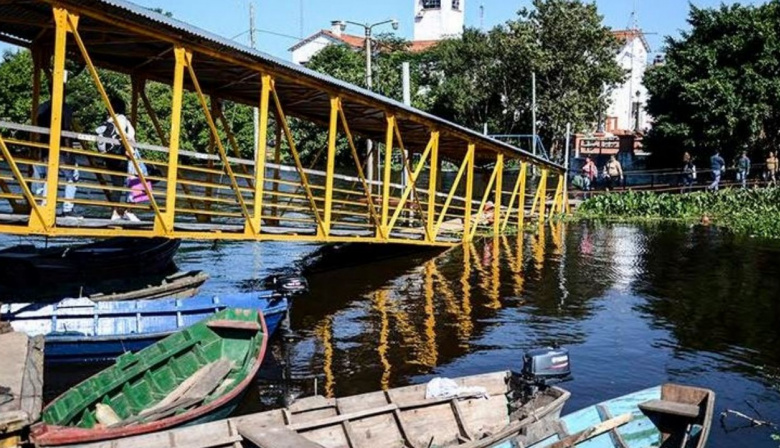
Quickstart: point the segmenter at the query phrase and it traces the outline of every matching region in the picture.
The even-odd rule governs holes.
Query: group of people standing
[[[605,190],[609,191],[620,185],[624,179],[623,167],[613,154],[606,164],[602,167],[601,176]],[[599,176],[599,169],[589,155],[581,170],[581,176],[574,182],[578,182],[582,185],[576,185],[586,192],[595,189]]]
[[[124,146],[118,142],[120,138],[118,129],[122,130],[127,139],[132,145],[135,141],[135,130],[126,115],[126,104],[120,97],[114,96],[109,100],[116,117],[116,124],[110,115],[95,131],[98,136],[103,137],[98,143],[98,151],[116,157],[106,158],[105,168],[114,174],[109,175],[113,189],[109,192],[109,201],[114,204],[111,217],[112,221],[123,220],[136,222],[141,220],[134,214],[120,205],[124,202],[141,202],[149,198],[144,194],[140,194],[138,186],[140,182],[134,165],[127,156]],[[77,217],[74,211],[74,204],[79,178],[78,161],[74,153],[66,150],[60,153],[60,175],[66,179],[65,198],[60,216]],[[52,111],[50,100],[43,103],[38,109],[36,118],[38,127],[50,128]],[[63,100],[61,119],[62,131],[74,131],[73,109]],[[39,179],[47,179],[47,166],[35,166],[35,176]],[[47,183],[41,182],[34,188],[36,195],[45,197],[47,193]],[[140,160],[138,150],[134,148],[134,155],[143,175],[148,174],[146,167]],[[74,140],[64,136],[61,141],[61,147],[71,148]],[[131,192],[124,198],[122,187],[129,187]]]
[[[712,180],[707,189],[710,191],[718,191],[723,177],[727,170],[727,163],[718,150],[710,157],[710,167]],[[747,188],[749,178],[753,165],[748,155],[747,150],[743,150],[738,157],[734,160],[733,167],[736,174],[735,178],[742,188]],[[770,151],[766,160],[763,175],[763,179],[768,186],[777,186],[778,160],[775,153]],[[683,157],[683,192],[691,188],[696,179],[696,167],[693,159],[687,151]]]

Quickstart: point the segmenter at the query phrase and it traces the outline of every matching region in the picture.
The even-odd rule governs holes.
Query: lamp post
[[[350,21],[337,21],[342,32],[345,31],[348,24],[363,27],[365,35],[366,69],[365,77],[367,89],[372,91],[372,49],[371,42],[373,29],[382,25],[391,24],[393,30],[398,30],[399,26],[399,22],[395,19],[390,19],[372,24],[368,23],[362,23]],[[373,181],[375,168],[373,149],[373,142],[369,139],[367,142],[367,163],[368,169],[367,175],[369,182]]]

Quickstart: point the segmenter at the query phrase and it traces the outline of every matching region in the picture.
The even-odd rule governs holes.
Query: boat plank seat
[[[246,321],[220,320],[215,320],[207,322],[207,327],[215,329],[232,329],[237,330],[256,331],[260,331],[261,329],[260,325],[256,322]]]
[[[638,406],[642,411],[676,416],[685,418],[694,419],[698,417],[700,412],[699,407],[695,405],[676,402],[665,400],[655,399],[639,404]]]
[[[238,432],[244,439],[248,440],[260,448],[325,448],[321,445],[314,442],[292,430],[284,426],[268,427],[259,426],[244,424],[239,424],[237,427]]]

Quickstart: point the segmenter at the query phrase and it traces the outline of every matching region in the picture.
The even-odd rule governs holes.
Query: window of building
[[[641,122],[642,102],[632,102],[631,113],[633,123],[633,130],[640,130]]]
[[[422,0],[422,5],[424,9],[440,9],[441,7],[441,0]]]
[[[460,10],[460,0],[452,0],[452,8],[458,10]]]

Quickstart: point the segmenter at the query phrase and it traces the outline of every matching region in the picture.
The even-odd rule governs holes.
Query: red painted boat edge
[[[244,391],[255,378],[264,359],[269,337],[263,311],[257,310],[261,323],[261,328],[264,334],[262,346],[258,354],[257,361],[252,370],[241,383],[228,394],[218,399],[206,406],[197,407],[185,413],[161,420],[133,426],[105,429],[89,429],[47,425],[43,422],[32,426],[30,435],[32,442],[39,446],[55,446],[98,441],[133,436],[158,431],[179,425],[198,418],[225,405]]]

